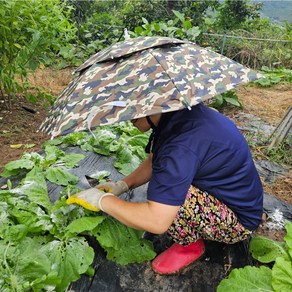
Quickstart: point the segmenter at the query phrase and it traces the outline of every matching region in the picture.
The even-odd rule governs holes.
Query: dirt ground
[[[50,138],[46,135],[37,131],[44,118],[47,114],[49,109],[49,105],[45,105],[41,102],[32,105],[19,96],[13,103],[12,109],[8,112],[0,96],[0,143],[1,147],[0,156],[0,173],[6,163],[20,158],[24,152],[40,151],[42,143]],[[224,110],[224,114],[232,118],[236,123],[236,118],[242,114],[251,114],[260,118],[271,126],[276,126],[280,121],[291,104],[292,90],[292,84],[285,85],[277,85],[270,88],[261,88],[253,86],[243,86],[239,88],[237,93],[240,100],[243,104],[243,109],[228,108]],[[30,82],[35,85],[45,90],[54,96],[58,96],[64,87],[66,87],[72,77],[71,74],[72,69],[59,70],[46,69],[38,71],[36,74],[30,76]],[[272,183],[267,183],[263,180],[265,192],[269,193],[292,205],[292,170],[291,165],[287,165],[290,170],[283,176],[278,178]],[[253,154],[256,159],[265,159],[264,154],[261,158],[258,152]]]

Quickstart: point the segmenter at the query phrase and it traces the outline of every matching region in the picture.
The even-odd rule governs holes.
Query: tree
[[[70,42],[75,36],[75,27],[70,23],[66,17],[66,10],[60,0],[53,0],[49,1],[35,0],[22,1],[14,0],[2,0],[0,8],[0,93],[7,107],[11,107],[11,102],[17,91],[25,92],[25,88],[16,79],[16,75],[24,79],[27,75],[28,70],[35,70],[40,64],[48,62],[47,52],[51,51],[58,52],[62,43]]]
[[[148,22],[153,22],[166,21],[174,18],[173,10],[178,11],[182,13],[191,19],[193,25],[197,26],[203,22],[207,12],[210,9],[215,9],[219,4],[219,0],[207,0],[203,1],[195,0],[197,1],[181,0],[174,1],[172,0],[154,0],[142,1],[144,0],[136,1],[128,0],[124,2],[124,6],[119,12],[119,17],[123,20],[124,24],[128,29],[133,30],[134,28],[143,24],[142,18],[146,18]]]
[[[215,26],[220,28],[225,31],[227,30],[236,29],[240,28],[241,24],[245,22],[248,19],[255,19],[260,17],[260,11],[262,7],[262,3],[248,4],[249,0],[236,0],[238,1],[230,0],[225,0],[223,4],[219,7],[217,16],[216,17]]]

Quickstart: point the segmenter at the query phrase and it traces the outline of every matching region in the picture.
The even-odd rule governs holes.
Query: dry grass
[[[73,70],[72,68],[67,68],[60,70],[61,69],[43,68],[45,69],[40,69],[38,70],[34,73],[30,73],[28,76],[28,81],[29,81],[31,85],[42,89],[46,92],[49,93],[54,96],[58,96],[65,87],[67,86],[74,76],[71,74]]]
[[[272,184],[263,183],[264,187],[266,193],[272,194],[280,198],[286,202],[292,205],[292,170],[290,170],[284,177],[280,177],[276,179],[276,181]]]
[[[292,102],[292,87],[291,83],[286,85],[276,85],[272,87],[266,88],[261,88],[253,86],[247,86],[241,87],[238,93],[239,98],[243,105],[245,111],[249,113],[259,117],[264,121],[274,126],[276,126],[284,116]]]

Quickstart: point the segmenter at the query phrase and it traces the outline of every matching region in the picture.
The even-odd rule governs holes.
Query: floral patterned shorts
[[[188,245],[200,238],[232,244],[244,240],[250,236],[252,232],[241,225],[233,211],[213,196],[206,192],[202,191],[192,185],[187,194],[185,202],[180,208],[172,224],[168,229],[168,233],[176,243],[183,245]]]

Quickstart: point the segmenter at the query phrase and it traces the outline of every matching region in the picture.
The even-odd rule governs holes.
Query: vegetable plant
[[[222,280],[217,289],[218,292],[223,291],[281,291],[291,291],[292,287],[292,222],[286,221],[285,226],[287,233],[284,238],[285,242],[277,242],[262,236],[257,236],[252,239],[250,243],[250,252],[255,259],[264,264],[258,267],[249,266],[239,269],[234,269],[232,271],[227,279]]]
[[[86,132],[77,132],[71,133],[63,137],[60,137],[46,142],[46,145],[59,145],[60,147],[75,146],[80,146],[83,151],[92,151],[100,155],[109,156],[115,156],[115,160],[114,165],[121,174],[126,175],[131,173],[146,157],[144,149],[148,142],[149,137],[149,133],[142,133],[129,122],[121,122],[117,125],[105,126],[98,127],[94,130],[93,135]]]
[[[88,244],[88,238],[95,240],[106,251],[107,259],[123,265],[152,259],[155,255],[151,241],[142,239],[142,232],[128,227],[101,212],[93,212],[76,205],[67,205],[66,200],[68,196],[81,190],[74,185],[79,179],[70,172],[72,168],[77,167],[84,154],[66,153],[61,148],[70,145],[79,145],[87,150],[102,152],[108,147],[112,146],[108,153],[117,155],[122,154],[117,167],[126,172],[130,170],[129,161],[139,160],[137,154],[141,150],[137,145],[142,142],[146,143],[147,137],[126,124],[112,128],[116,131],[106,139],[108,132],[107,128],[95,130],[95,134],[98,139],[98,133],[104,137],[105,143],[86,133],[77,133],[53,140],[45,144],[43,153],[25,153],[21,159],[7,163],[1,176],[7,178],[7,189],[0,190],[0,261],[0,291],[65,291],[73,281],[79,280],[81,274],[93,274],[94,249]],[[47,181],[64,187],[58,200],[53,202],[48,193]],[[119,139],[130,146],[124,154],[119,143]],[[98,178],[102,179],[109,176],[109,173],[104,171],[97,174]],[[129,151],[134,149],[133,156]],[[113,139],[117,139],[116,144]],[[18,178],[23,178],[20,182]]]
[[[209,105],[217,109],[220,109],[228,105],[231,105],[237,107],[242,108],[242,105],[238,98],[238,97],[235,91],[233,90],[231,90],[216,96],[214,102]]]
[[[265,77],[266,78],[261,78],[255,81],[254,83],[260,86],[264,87],[268,87],[284,82],[292,83],[292,70],[288,69],[272,69],[265,66],[264,65],[261,69],[262,72]]]

